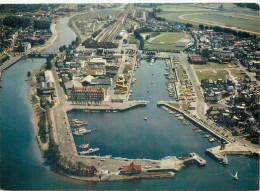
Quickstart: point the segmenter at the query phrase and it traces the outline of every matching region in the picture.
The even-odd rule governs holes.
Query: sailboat
[[[228,162],[227,155],[225,155],[222,162],[223,164],[228,165],[229,163]]]
[[[237,173],[233,176],[235,180],[238,180],[238,172],[235,172]]]

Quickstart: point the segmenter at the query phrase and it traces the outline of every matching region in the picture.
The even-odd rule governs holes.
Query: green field
[[[167,51],[177,50],[179,51],[184,49],[186,47],[176,47],[174,43],[179,40],[185,37],[185,35],[184,34],[172,33],[165,33],[158,36],[157,36],[149,41],[145,41],[145,44],[144,49],[149,50]]]
[[[173,44],[177,41],[185,37],[185,35],[183,34],[165,33],[167,34],[162,34],[156,37],[150,41],[151,43],[156,44],[165,44],[169,45]]]
[[[196,71],[196,74],[200,82],[203,79],[210,79],[214,81],[217,81],[218,79],[227,80],[228,72],[224,70],[220,70],[215,72],[211,71]]]
[[[247,8],[241,8],[237,7],[233,4],[223,4],[224,9],[219,9],[221,4],[183,4],[181,5],[174,4],[170,5],[166,5],[158,6],[158,8],[162,8],[164,10],[157,15],[163,17],[170,21],[185,23],[190,23],[194,25],[205,24],[203,25],[213,26],[218,25],[232,27],[237,27],[238,29],[242,29],[257,32],[259,33],[259,24],[260,20],[259,15],[259,11],[254,11]]]
[[[241,79],[245,78],[248,78],[248,75],[242,72],[244,71],[237,69],[231,69],[230,71],[233,76],[237,78],[243,78]]]
[[[194,69],[197,70],[204,69],[208,69],[223,68],[230,68],[234,66],[227,64],[221,64],[213,62],[208,62],[207,64],[199,65],[198,64],[194,65],[193,66]]]

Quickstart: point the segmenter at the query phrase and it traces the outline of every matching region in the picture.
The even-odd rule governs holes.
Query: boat
[[[79,136],[89,133],[96,131],[96,129],[88,130],[82,127],[75,129],[73,133],[74,135]]]
[[[151,59],[151,63],[154,63],[154,59]]]
[[[151,84],[155,83],[153,82],[152,80]]]
[[[235,180],[238,180],[238,172],[235,172],[237,173],[233,176]]]
[[[69,120],[69,122],[75,122],[79,120],[77,119],[73,119]]]
[[[149,85],[146,86],[149,87]]]
[[[153,66],[153,63],[151,63],[150,66]]]
[[[205,132],[201,132],[200,135],[205,135]]]
[[[147,92],[149,92],[149,89],[147,89]]]
[[[195,130],[199,128],[195,127],[192,129]]]
[[[88,148],[89,146],[89,144],[82,144],[78,146],[79,148],[84,149]]]
[[[207,134],[203,137],[205,138],[209,138],[210,136],[211,135]]]
[[[210,142],[214,142],[215,140],[216,139],[210,137],[208,138]]]
[[[151,96],[148,98],[151,99]]]
[[[100,151],[99,150],[99,148],[92,148],[88,149],[89,150],[79,152],[80,155],[89,154],[96,152]]]
[[[154,75],[154,73],[151,74]]]
[[[181,114],[176,114],[176,118],[177,117],[181,116]]]
[[[144,120],[147,120],[147,117],[144,117]]]
[[[203,131],[201,130],[197,130],[196,133],[201,133]]]
[[[223,164],[228,165],[229,163],[228,162],[227,155],[225,155],[222,162]]]

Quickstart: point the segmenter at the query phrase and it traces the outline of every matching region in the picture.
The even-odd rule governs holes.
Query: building
[[[189,60],[191,64],[206,64],[207,60],[202,58],[200,55],[192,54],[189,55]]]
[[[40,86],[41,87],[37,88],[37,93],[40,95],[53,95],[55,91],[54,84],[54,82],[41,82]]]
[[[133,162],[129,165],[131,166],[123,166],[123,168],[122,173],[127,175],[140,174],[142,172],[141,167],[141,165],[136,165],[135,162]]]
[[[69,96],[69,100],[73,101],[71,102],[75,102],[78,104],[85,104],[89,102],[97,102],[99,103],[103,101],[105,96],[105,93],[104,88],[100,87],[101,88],[85,87],[73,87],[72,92],[71,90],[71,95]]]
[[[68,97],[70,96],[73,89],[73,88],[77,87],[81,88],[79,87],[83,87],[81,83],[82,82],[80,82],[76,80],[71,80],[69,81],[68,81],[65,83],[64,84],[65,91]]]

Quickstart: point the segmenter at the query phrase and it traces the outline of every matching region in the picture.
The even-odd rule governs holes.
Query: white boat
[[[91,148],[86,151],[83,151],[79,152],[80,155],[89,154],[96,152],[100,151],[99,150],[99,148]]]
[[[84,149],[88,148],[89,146],[89,144],[82,144],[78,146],[79,148]]]
[[[153,82],[152,80],[151,84],[155,83]]]
[[[237,173],[233,176],[235,180],[238,180],[238,172],[235,172]]]
[[[144,117],[144,120],[147,120],[147,117]]]
[[[151,96],[148,98],[151,99]]]
[[[227,155],[225,155],[222,162],[223,164],[228,165],[229,163],[228,162]]]

